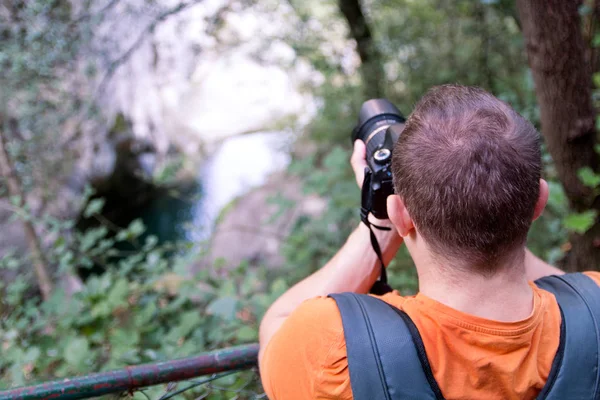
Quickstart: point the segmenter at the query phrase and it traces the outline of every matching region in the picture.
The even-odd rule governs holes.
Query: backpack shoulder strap
[[[443,398],[431,371],[420,336],[413,323],[405,313],[372,296],[348,293],[330,295],[336,302],[342,317],[353,398],[357,400],[383,399],[387,400],[406,399],[425,399],[438,400]]]
[[[537,286],[554,294],[561,310],[561,343],[558,350],[547,382],[538,398],[551,400],[556,399],[600,399],[600,370],[600,288],[592,279],[580,273],[575,273],[557,276],[548,276],[535,281]]]

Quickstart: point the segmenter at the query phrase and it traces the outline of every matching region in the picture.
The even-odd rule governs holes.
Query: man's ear
[[[397,194],[392,195],[388,196],[387,201],[387,209],[389,218],[396,228],[400,236],[405,237],[409,235],[414,228],[413,222],[402,200]]]
[[[538,199],[536,203],[533,216],[533,220],[536,220],[542,213],[547,203],[549,195],[549,188],[547,183],[544,179],[540,179],[539,194]]]

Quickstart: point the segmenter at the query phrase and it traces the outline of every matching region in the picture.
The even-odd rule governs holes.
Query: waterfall
[[[206,239],[221,209],[235,198],[264,183],[269,174],[285,168],[290,161],[289,150],[293,141],[315,114],[317,106],[310,89],[322,83],[323,77],[305,60],[301,59],[285,40],[298,24],[298,17],[287,3],[265,1],[252,6],[224,0],[204,0],[164,19],[150,33],[147,29],[158,17],[182,3],[169,0],[157,0],[152,7],[142,0],[123,0],[107,10],[102,28],[97,33],[98,47],[109,49],[98,54],[109,54],[99,63],[109,66],[130,51],[129,56],[112,76],[101,101],[108,115],[123,114],[131,123],[134,136],[153,142],[158,152],[164,154],[171,146],[183,153],[204,159],[197,176],[203,197],[185,210],[163,210],[170,207],[183,207],[180,203],[162,200],[149,206],[143,218],[151,218],[150,226],[165,226],[165,220],[181,225],[181,218],[172,216],[188,215],[189,219],[182,230],[184,239],[195,241]]]

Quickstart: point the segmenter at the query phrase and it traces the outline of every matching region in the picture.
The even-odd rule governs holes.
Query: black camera
[[[363,183],[369,187],[363,187],[363,208],[370,211],[377,219],[388,219],[386,203],[387,197],[394,193],[392,178],[391,164],[393,147],[402,132],[405,119],[400,112],[392,103],[385,99],[372,99],[363,103],[360,109],[358,123],[352,133],[352,141],[361,140],[366,144],[366,159],[370,174],[370,178]]]

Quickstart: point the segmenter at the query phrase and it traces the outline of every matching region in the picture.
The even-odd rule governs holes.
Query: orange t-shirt
[[[557,302],[552,294],[531,284],[534,291],[533,313],[527,318],[516,322],[499,322],[478,317],[455,310],[421,294],[405,298],[394,292],[378,297],[406,312],[419,329],[434,376],[445,398],[452,399],[534,399],[546,382],[559,343],[561,318]],[[305,302],[294,311],[270,341],[264,352],[260,366],[263,387],[271,400],[339,399],[352,399],[352,395],[341,316],[333,298],[319,297]],[[600,285],[600,272],[585,273]]]

